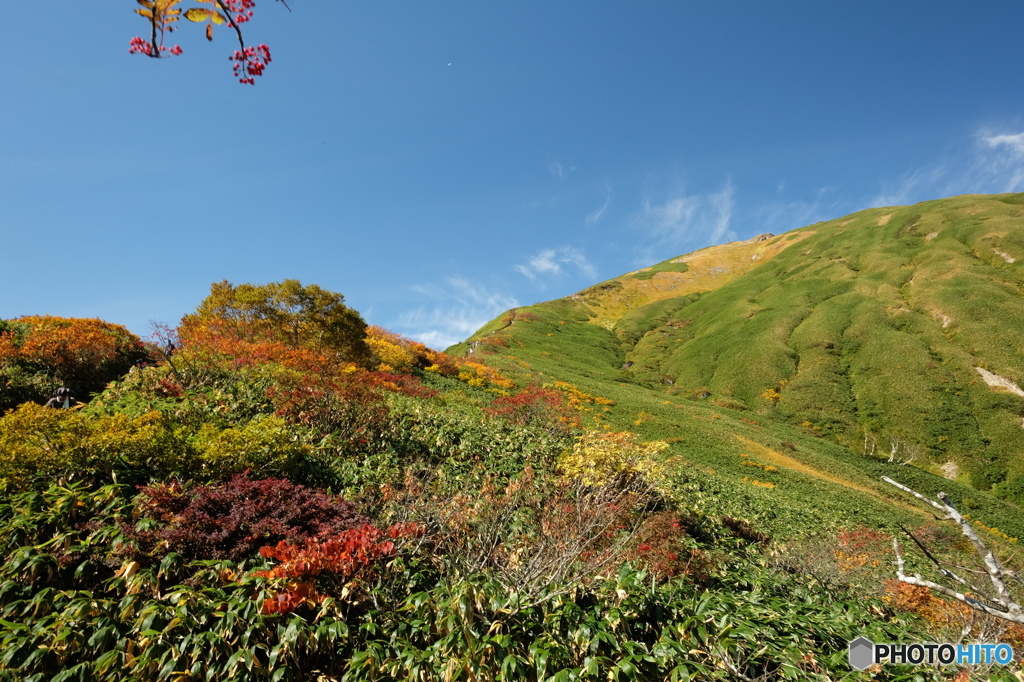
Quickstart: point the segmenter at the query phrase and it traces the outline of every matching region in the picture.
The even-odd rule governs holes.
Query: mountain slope
[[[925,476],[915,466],[1014,501],[1024,501],[1024,397],[1011,391],[1024,378],[1024,269],[1024,195],[958,197],[905,207],[873,209],[787,233],[709,248],[615,278],[565,298],[512,311],[452,350],[473,353],[525,382],[561,380],[617,401],[601,418],[618,428],[631,428],[653,437],[675,439],[674,452],[733,484],[752,470],[735,460],[753,457],[754,443],[777,454],[761,457],[762,464],[783,453],[817,472],[838,472],[846,487],[819,475],[779,465],[792,480],[770,492],[778,499],[811,495],[827,507],[834,495],[858,496],[893,498],[876,483],[880,467],[895,468],[894,478]],[[988,497],[962,489],[972,505]],[[988,385],[1002,377],[1012,389]],[[938,478],[925,487],[954,485]],[[914,467],[897,466],[911,459]]]

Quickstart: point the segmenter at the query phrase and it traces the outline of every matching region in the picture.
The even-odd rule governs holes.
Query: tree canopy
[[[299,280],[287,279],[281,282],[261,285],[245,284],[234,285],[226,280],[211,285],[210,295],[200,304],[195,313],[183,318],[183,328],[187,330],[190,325],[217,323],[228,325],[239,337],[268,339],[283,343],[292,348],[308,348],[321,353],[335,354],[342,360],[363,364],[370,358],[370,351],[365,341],[367,325],[359,313],[344,304],[344,296],[313,284],[304,286]]]
[[[148,357],[140,339],[122,326],[95,319],[65,318],[53,316],[26,316],[11,320],[0,320],[0,412],[26,401],[44,402],[58,386],[68,387],[77,398],[86,399],[129,370],[133,364]]]

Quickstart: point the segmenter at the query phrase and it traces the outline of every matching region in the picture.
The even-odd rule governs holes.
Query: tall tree
[[[344,295],[323,289],[315,284],[303,286],[299,280],[287,279],[282,282],[262,285],[244,284],[234,285],[226,280],[211,285],[211,292],[194,313],[183,320],[183,330],[197,324],[222,323],[231,328],[234,333],[244,338],[276,340],[293,348],[308,348],[321,353],[334,354],[341,360],[364,364],[372,356],[366,342],[366,324],[359,313],[344,305]]]

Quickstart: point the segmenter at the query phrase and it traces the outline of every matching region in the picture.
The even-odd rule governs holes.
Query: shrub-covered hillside
[[[514,314],[467,359],[441,353],[367,324],[337,294],[291,280],[267,285],[215,284],[206,300],[175,329],[164,329],[129,370],[70,410],[39,405],[64,376],[21,372],[26,340],[45,328],[44,318],[26,318],[0,330],[0,347],[20,350],[0,357],[9,396],[38,383],[40,400],[12,405],[0,415],[0,680],[706,680],[944,679],[947,672],[902,665],[855,674],[847,664],[846,643],[862,634],[876,641],[941,641],[960,636],[1024,645],[1024,632],[891,580],[891,537],[902,523],[944,560],[964,554],[958,535],[876,483],[881,471],[929,493],[948,483],[922,471],[854,454],[814,432],[748,411],[694,403],[622,379],[622,342],[566,302]],[[1004,551],[1024,528],[993,498],[958,485],[949,489],[973,512],[989,543]],[[934,574],[924,557],[911,557],[911,569]],[[965,673],[1002,674],[976,665]]]
[[[992,196],[966,196],[903,207],[873,209],[778,236],[763,235],[750,241],[709,248],[600,284],[562,300],[518,309],[513,325],[497,331],[497,320],[469,340],[478,352],[517,357],[497,363],[511,371],[526,362],[538,373],[572,382],[575,376],[655,390],[667,400],[762,422],[787,424],[814,438],[823,437],[856,452],[906,462],[1016,502],[1024,502],[1024,399],[1024,349],[1021,345],[1024,317],[1024,194]]]

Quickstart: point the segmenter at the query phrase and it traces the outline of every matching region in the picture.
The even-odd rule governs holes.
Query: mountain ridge
[[[1024,352],[1019,333],[1024,327],[1024,194],[956,196],[909,206],[872,208],[763,239],[706,247],[594,285],[561,299],[518,308],[516,322],[503,327],[494,320],[470,338],[493,363],[529,382],[561,374],[566,381],[583,378],[626,384],[695,406],[704,405],[778,423],[870,458],[883,451],[894,461],[908,462],[939,475],[955,471],[962,482],[1010,501],[1024,502],[1024,400],[1011,392],[990,386],[978,372],[990,372],[1014,387],[1024,379]],[[534,322],[519,324],[525,313],[541,321],[556,316],[541,338]],[[522,364],[543,368],[539,376]],[[559,356],[560,366],[546,361]]]

